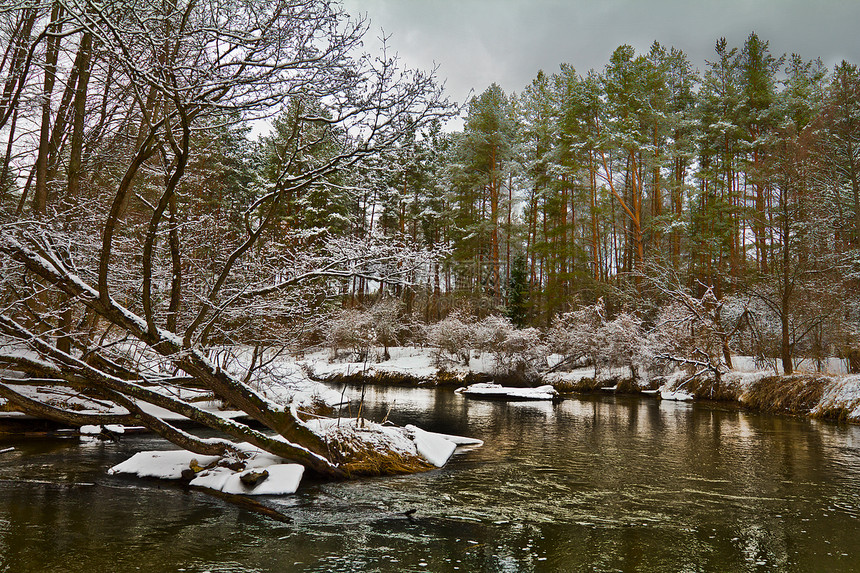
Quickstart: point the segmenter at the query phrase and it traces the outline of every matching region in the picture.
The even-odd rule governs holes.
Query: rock
[[[244,473],[240,476],[240,480],[242,484],[248,487],[254,487],[269,477],[268,471],[265,470],[261,471],[249,471]]]

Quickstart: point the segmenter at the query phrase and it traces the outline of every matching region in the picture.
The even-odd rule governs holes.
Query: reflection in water
[[[275,523],[199,493],[164,484],[106,475],[103,470],[137,450],[165,446],[155,437],[127,437],[119,444],[54,439],[14,443],[16,451],[0,456],[0,571],[176,571],[547,571],[852,570],[860,560],[860,451],[860,429],[785,417],[750,415],[731,408],[605,396],[550,403],[501,403],[470,400],[447,391],[367,387],[364,408],[367,418],[381,420],[393,405],[389,418],[396,423],[416,423],[430,430],[482,438],[486,446],[458,455],[446,468],[418,475],[345,482],[305,482],[297,495],[266,500],[294,519],[292,524]]]

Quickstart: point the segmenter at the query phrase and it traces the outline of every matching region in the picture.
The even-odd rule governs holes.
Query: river
[[[279,523],[207,495],[164,482],[106,475],[105,469],[142,449],[166,449],[168,444],[150,435],[125,436],[119,443],[56,438],[0,439],[0,463],[0,572],[204,571],[487,571],[850,571],[860,569],[860,427],[743,412],[729,406],[664,402],[638,397],[593,396],[566,400],[559,404],[486,402],[467,399],[446,390],[368,387],[364,411],[369,419],[388,417],[397,424],[414,423],[430,430],[485,439],[485,446],[456,455],[445,468],[421,474],[343,482],[305,482],[295,496],[262,500],[294,519],[292,523]]]

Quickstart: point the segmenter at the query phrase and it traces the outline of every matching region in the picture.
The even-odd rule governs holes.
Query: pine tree
[[[512,156],[515,134],[515,127],[510,100],[498,84],[492,84],[488,89],[471,100],[461,143],[461,151],[466,172],[462,182],[465,186],[460,205],[463,228],[466,237],[472,236],[478,242],[472,248],[478,283],[484,286],[495,304],[500,304],[502,295],[500,245],[501,240],[500,225],[504,197],[503,190],[508,163]]]

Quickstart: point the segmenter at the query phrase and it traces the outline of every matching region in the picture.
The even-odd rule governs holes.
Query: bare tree
[[[144,425],[182,447],[203,454],[240,454],[231,440],[243,440],[326,475],[341,476],[356,473],[290,409],[273,402],[248,384],[252,372],[237,377],[220,368],[209,353],[213,340],[235,342],[233,326],[257,317],[256,309],[277,307],[294,320],[306,287],[313,284],[321,297],[354,276],[391,283],[410,278],[427,259],[401,246],[365,240],[284,241],[279,208],[288,198],[394,145],[410,127],[449,113],[431,74],[403,71],[387,53],[375,58],[357,53],[367,23],[349,19],[337,4],[318,0],[244,0],[219,2],[124,0],[55,0],[69,35],[76,35],[81,56],[72,66],[76,71],[68,166],[56,170],[54,185],[63,200],[52,204],[48,196],[33,203],[35,219],[7,218],[0,232],[0,251],[5,271],[0,329],[6,339],[0,359],[26,378],[2,378],[0,395],[27,413],[75,424],[122,421]],[[231,210],[232,226],[192,199],[195,166],[207,158],[207,133],[283,112],[293,113],[291,138],[274,184],[247,187],[244,196],[225,198],[217,208]],[[275,435],[220,418],[162,390],[165,384],[193,384],[238,408]],[[52,383],[115,406],[109,414],[76,412],[22,392],[21,383]],[[168,362],[173,372],[153,375],[122,359],[119,340],[134,339]],[[227,440],[202,440],[147,412],[142,404],[153,404],[219,430]],[[225,229],[211,249],[204,248],[194,236],[204,223]],[[313,153],[323,137],[329,146],[325,155]]]

